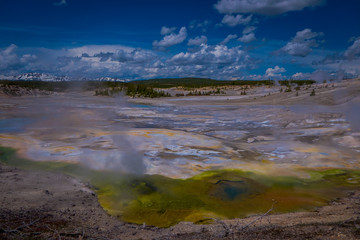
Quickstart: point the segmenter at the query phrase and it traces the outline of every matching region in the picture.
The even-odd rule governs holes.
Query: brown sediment
[[[61,239],[170,239],[235,239],[239,238],[246,239],[360,239],[360,189],[347,192],[346,196],[330,202],[328,206],[318,208],[314,211],[267,215],[257,215],[242,219],[236,219],[220,221],[205,225],[182,222],[170,228],[161,228],[125,223],[106,213],[99,204],[96,196],[85,183],[60,173],[21,170],[13,167],[0,165],[0,239],[7,239]],[[272,204],[269,200],[269,210]]]

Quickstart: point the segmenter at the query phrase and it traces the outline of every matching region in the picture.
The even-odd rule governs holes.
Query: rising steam
[[[60,96],[53,96],[51,99],[47,98],[39,98],[25,109],[21,109],[23,113],[30,116],[35,120],[27,128],[30,133],[28,137],[34,142],[38,143],[37,146],[29,146],[29,152],[32,159],[46,160],[67,161],[78,162],[92,169],[118,171],[133,174],[144,174],[146,170],[142,152],[135,148],[131,138],[127,137],[127,132],[131,128],[121,121],[113,121],[118,117],[117,113],[128,106],[123,96],[119,96],[113,99],[98,97],[95,102],[93,96],[74,96],[67,98]],[[114,102],[109,105],[109,100]],[[67,149],[76,149],[71,151]],[[92,100],[88,101],[90,97]]]

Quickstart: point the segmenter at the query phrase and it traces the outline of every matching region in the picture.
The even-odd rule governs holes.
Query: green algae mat
[[[61,162],[38,162],[18,157],[13,149],[0,147],[0,163],[30,170],[53,171],[65,173],[82,179],[91,183],[101,205],[109,214],[114,215],[125,221],[162,227],[169,227],[181,221],[190,221],[196,223],[206,223],[215,218],[222,219],[244,217],[251,214],[259,214],[268,211],[274,203],[276,213],[306,210],[311,210],[316,207],[325,205],[331,200],[341,196],[348,190],[360,187],[360,170],[332,169],[325,170],[307,169],[298,170],[304,172],[307,177],[279,176],[268,175],[231,169],[208,171],[187,179],[174,179],[158,175],[147,175],[137,176],[116,172],[95,171],[80,165]]]

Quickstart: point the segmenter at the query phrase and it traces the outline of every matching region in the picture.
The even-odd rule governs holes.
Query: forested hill
[[[157,79],[143,80],[133,81],[130,83],[137,84],[141,84],[152,87],[157,88],[167,88],[176,87],[197,88],[211,86],[216,86],[239,85],[274,85],[273,81],[269,80],[254,81],[240,80],[233,81],[227,80],[216,80],[208,78],[165,78],[161,79]]]

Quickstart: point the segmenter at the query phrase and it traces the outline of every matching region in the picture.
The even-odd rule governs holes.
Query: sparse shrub
[[[315,96],[316,95],[315,90],[316,89],[313,89],[310,95],[311,96]]]

